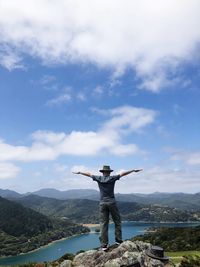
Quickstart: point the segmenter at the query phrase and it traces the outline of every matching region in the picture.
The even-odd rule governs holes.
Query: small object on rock
[[[169,257],[164,256],[164,249],[158,246],[151,246],[150,248],[145,251],[146,255],[154,259],[157,259],[161,261],[169,261]]]

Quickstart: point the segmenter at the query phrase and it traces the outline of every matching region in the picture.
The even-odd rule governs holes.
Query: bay
[[[95,233],[93,230],[91,233],[72,237],[70,238],[59,240],[41,248],[37,250],[28,253],[10,257],[0,258],[0,266],[8,266],[28,263],[31,262],[36,262],[51,261],[55,260],[59,258],[63,255],[67,253],[72,253],[74,254],[81,250],[86,250],[96,248],[100,245],[99,240],[99,233]],[[125,240],[140,234],[144,234],[145,231],[150,227],[183,227],[196,226],[200,224],[200,223],[155,223],[133,222],[123,222],[122,227],[123,240]],[[109,228],[109,240],[110,244],[114,243],[114,225],[110,223]]]

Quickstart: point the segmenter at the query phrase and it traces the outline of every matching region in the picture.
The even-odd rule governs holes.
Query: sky
[[[14,190],[20,193],[31,192],[44,188],[53,188],[61,190],[94,188],[98,190],[97,184],[87,177],[72,174],[72,171],[85,171],[98,174],[103,165],[110,165],[116,174],[126,170],[142,168],[143,172],[131,174],[120,179],[116,184],[115,192],[126,193],[177,192],[195,193],[200,191],[200,101],[200,0],[194,0],[79,0],[0,0],[0,188]]]

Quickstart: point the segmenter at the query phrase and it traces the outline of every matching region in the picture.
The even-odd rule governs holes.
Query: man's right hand
[[[80,172],[71,172],[75,174],[80,174],[88,177],[92,177],[92,174],[88,172],[82,172],[78,171]]]

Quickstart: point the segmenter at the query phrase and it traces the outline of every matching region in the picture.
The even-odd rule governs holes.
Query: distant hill
[[[48,243],[55,240],[65,237],[71,236],[71,235],[87,231],[89,230],[79,225],[73,223],[69,220],[64,220],[52,218],[47,217],[47,216],[27,207],[25,207],[18,203],[0,197],[0,256],[7,255],[14,255],[32,250]]]
[[[143,204],[155,204],[164,205],[168,206],[172,208],[176,208],[184,210],[196,211],[200,211],[200,193],[193,194],[181,193],[168,193],[157,192],[149,194],[141,194],[137,193],[129,194],[122,194],[116,193],[116,199],[121,202],[135,202]],[[0,196],[10,199],[18,198],[32,194],[38,195],[39,196],[57,199],[63,200],[70,199],[86,199],[90,200],[99,201],[99,193],[97,190],[89,189],[76,189],[63,191],[55,189],[50,188],[46,188],[33,192],[29,192],[25,194],[20,194],[14,191],[8,190],[4,190],[0,189]]]
[[[116,193],[116,199],[121,202],[135,202],[143,204],[155,204],[166,205],[172,208],[176,208],[186,210],[200,210],[200,193],[193,194],[181,193],[168,193],[157,192],[150,194],[122,194]],[[53,189],[41,189],[41,190],[34,192],[34,194],[46,197],[60,199],[87,199],[92,200],[99,201],[99,192],[96,190],[88,189],[81,189],[62,191],[57,190]]]
[[[75,189],[63,191],[58,190],[50,188],[46,188],[48,189],[42,189],[31,193],[33,194],[44,197],[54,198],[59,199],[73,199],[86,198],[89,196],[94,195],[92,194],[97,195],[99,194],[98,191],[91,189]]]
[[[98,201],[94,201],[85,199],[73,199],[63,200],[51,198],[42,197],[37,195],[32,194],[19,199],[14,200],[19,203],[20,203],[26,207],[28,207],[46,215],[58,218],[62,218],[63,217],[68,218],[77,222],[82,222],[80,223],[87,222],[98,222]]]
[[[157,204],[166,205],[170,207],[175,208],[186,210],[200,210],[200,193],[193,194],[179,193],[161,193],[155,192],[157,193],[143,195],[129,194],[116,194],[116,198],[120,201],[132,202],[133,201],[140,203],[147,204]]]
[[[44,214],[49,215],[56,217],[66,217],[76,222],[89,223],[95,223],[99,222],[99,203],[100,202],[86,199],[80,199],[60,200],[42,197],[34,195],[30,195],[16,200],[17,201],[25,206],[36,210]],[[123,220],[142,221],[175,221],[173,222],[182,221],[193,221],[197,220],[196,214],[192,213],[188,211],[182,211],[175,208],[171,208],[166,206],[146,204],[139,204],[135,202],[118,202],[119,209]]]
[[[0,196],[6,198],[17,198],[22,196],[22,195],[14,191],[6,189],[0,189]]]

